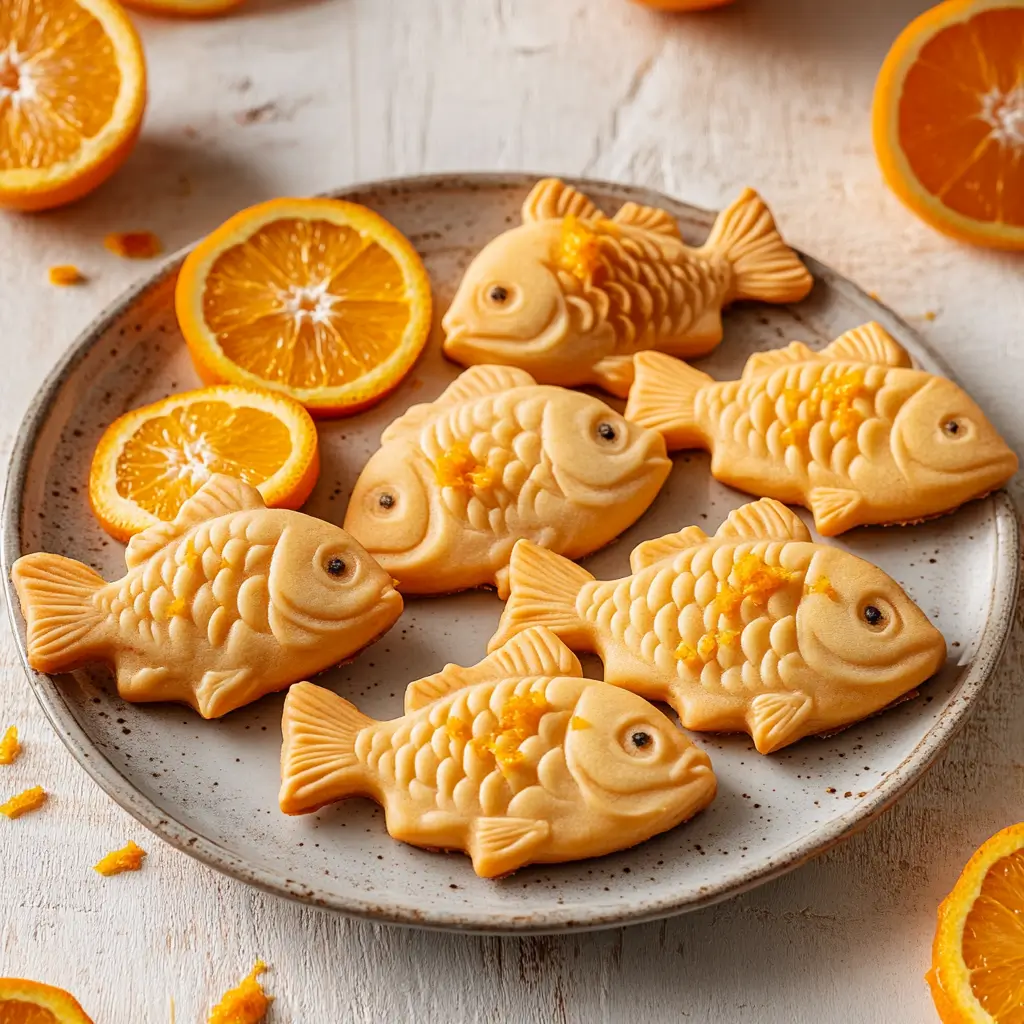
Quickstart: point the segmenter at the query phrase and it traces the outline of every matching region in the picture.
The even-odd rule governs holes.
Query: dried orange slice
[[[411,368],[427,340],[431,319],[431,292],[425,268],[410,242],[383,218],[361,205],[329,199],[278,199],[241,211],[199,244],[185,260],[176,286],[176,312],[199,375],[208,383],[227,381],[269,388],[292,396],[316,416],[347,414],[366,407],[394,388]]]
[[[125,414],[106,429],[94,453],[89,482],[91,507],[105,530],[122,541],[160,521],[172,521],[180,507],[214,473],[227,473],[256,486],[270,507],[297,508],[308,498],[319,473],[318,440],[315,425],[305,409],[286,396],[231,384],[181,393]]]
[[[126,6],[149,13],[181,17],[209,17],[225,13],[241,5],[245,0],[123,0]]]
[[[24,979],[0,978],[0,1023],[5,1024],[94,1024],[76,1000],[68,992],[55,987]]]
[[[1005,829],[987,841],[970,859],[952,892],[940,906],[931,969],[927,977],[942,1024],[1022,1024],[1024,1020],[1024,822]]]
[[[114,0],[48,0],[44,3],[0,1],[0,205],[25,211],[54,207],[81,197],[102,183],[127,158],[139,131],[146,99],[146,75],[140,40],[123,10]]]
[[[1024,250],[1024,0],[948,0],[915,19],[897,39],[884,62],[875,88],[873,126],[876,152],[887,183],[908,206],[933,227],[963,241],[998,248]]]

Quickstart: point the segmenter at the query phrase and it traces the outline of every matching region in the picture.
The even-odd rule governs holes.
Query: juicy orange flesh
[[[0,170],[47,168],[75,156],[84,138],[92,138],[109,122],[120,88],[121,77],[112,43],[98,20],[72,0],[47,0],[46,4],[6,0],[0,4]]]
[[[913,171],[924,188],[952,210],[978,221],[1024,227],[1024,45],[1024,9],[995,8],[941,30],[924,45],[905,77],[899,107],[898,130],[900,144]]]
[[[400,345],[411,315],[399,264],[383,247],[351,228],[322,220],[282,219],[266,224],[244,242],[227,249],[214,262],[206,279],[202,302],[204,319],[228,359],[264,380],[310,389],[345,385],[362,376],[385,360]]]
[[[970,983],[976,998],[998,1024],[1024,1024],[1024,850],[1016,851],[998,861],[989,869],[978,896],[966,918],[962,949],[965,964],[971,972]]]
[[[255,486],[270,478],[288,459],[292,445],[288,427],[269,412],[247,407],[236,408],[221,402],[197,402],[147,420],[127,441],[118,457],[116,471],[118,493],[164,521],[172,520],[182,505],[213,473],[227,473]]]
[[[0,1024],[60,1024],[60,1019],[50,1010],[37,1004],[18,1000],[0,1000]]]

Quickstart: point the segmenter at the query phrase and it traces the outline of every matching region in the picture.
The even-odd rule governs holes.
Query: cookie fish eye
[[[648,746],[652,741],[650,734],[644,731],[639,730],[631,734],[630,740],[635,748],[640,749]]]
[[[496,284],[491,286],[487,294],[489,301],[496,306],[504,305],[508,301],[509,295],[508,290],[504,285]]]
[[[382,492],[378,498],[378,503],[381,508],[385,510],[390,510],[395,504],[395,499],[394,495],[388,492]]]
[[[634,757],[645,758],[655,755],[658,747],[656,730],[651,729],[647,722],[641,721],[629,725],[620,734],[620,742],[625,753]]]
[[[598,435],[605,441],[614,441],[617,436],[617,432],[615,428],[611,423],[605,422],[598,423],[597,431]]]
[[[951,418],[942,423],[942,431],[948,438],[955,439],[963,439],[967,433],[966,424],[957,419]]]
[[[889,621],[889,617],[884,609],[873,603],[869,603],[864,606],[861,611],[861,616],[865,623],[873,630],[879,631],[885,628]]]
[[[344,560],[337,555],[326,560],[324,564],[324,568],[327,574],[335,578],[341,577],[345,572],[346,568],[346,564]]]

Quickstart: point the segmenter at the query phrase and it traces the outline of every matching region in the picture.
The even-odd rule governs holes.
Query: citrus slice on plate
[[[0,5],[0,206],[24,210],[37,210],[61,205],[83,196],[104,181],[126,159],[137,137],[145,105],[146,75],[140,40],[122,8],[112,0],[48,0],[44,3],[1,0]]]
[[[995,248],[1024,249],[1024,0],[948,0],[915,19],[898,38],[884,61],[875,89],[873,116],[874,145],[885,179],[896,194],[928,224],[960,240]]]
[[[330,199],[278,199],[241,211],[201,242],[184,261],[178,280],[175,303],[180,326],[199,374],[207,383],[232,382],[273,389],[295,398],[315,415],[342,415],[367,407],[395,387],[411,368],[428,338],[431,320],[431,292],[425,268],[411,243],[387,221],[361,205]]]
[[[933,947],[932,968],[927,977],[942,1024],[1024,1024],[1024,823],[1008,827],[987,841],[969,861],[953,890],[939,908],[938,925]]]
[[[223,473],[237,477],[257,487],[269,507],[299,508],[309,495],[319,474],[318,440],[315,425],[305,409],[286,396],[231,384],[178,394],[123,415],[104,432],[94,454],[89,481],[90,504],[105,531],[122,541],[158,522],[173,520],[182,504],[195,493],[212,474]]]
[[[0,978],[0,1024],[94,1024],[76,1000],[67,992],[58,988],[29,980],[9,978]]]
[[[208,17],[223,14],[241,5],[245,0],[123,0],[126,6],[148,13],[167,15],[177,17]]]

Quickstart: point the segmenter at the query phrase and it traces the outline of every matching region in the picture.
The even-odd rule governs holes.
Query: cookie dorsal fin
[[[773,539],[778,540],[811,541],[811,535],[801,519],[785,505],[773,499],[766,498],[745,505],[733,511],[715,534],[716,539],[741,540]]]
[[[674,556],[681,551],[701,545],[708,540],[708,536],[700,527],[690,526],[676,533],[643,542],[634,549],[630,556],[631,571],[635,573],[666,559]]]
[[[589,220],[599,216],[599,211],[592,201],[582,193],[556,178],[548,178],[538,181],[524,202],[522,209],[522,218],[524,223],[532,223],[545,220],[558,219],[570,215],[582,220]]]
[[[581,677],[583,672],[579,661],[569,648],[547,627],[532,627],[515,636],[477,664],[469,667],[448,664],[441,672],[409,684],[405,696],[405,712],[409,713],[467,686],[519,677],[544,676],[548,677],[561,676]]]
[[[896,367],[909,368],[912,364],[909,355],[897,341],[877,322],[869,322],[842,334],[819,353],[820,357],[837,361],[855,361]]]
[[[645,206],[632,202],[627,202],[619,210],[612,219],[617,224],[644,230],[653,233],[675,238],[681,239],[680,231],[677,223],[668,212],[661,209]]]
[[[162,522],[150,527],[133,537],[128,544],[125,557],[128,568],[132,568],[146,561],[154,554],[200,523],[219,516],[239,511],[261,509],[266,507],[262,497],[257,489],[239,479],[221,474],[213,476],[190,498],[183,504],[172,522]]]
[[[782,366],[821,359],[821,354],[813,352],[808,346],[801,342],[796,341],[783,348],[769,351],[756,353],[750,356],[744,368],[742,378],[746,379],[768,373]]]

